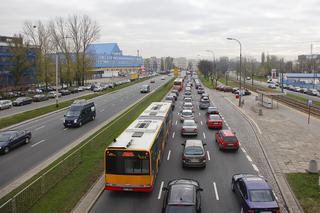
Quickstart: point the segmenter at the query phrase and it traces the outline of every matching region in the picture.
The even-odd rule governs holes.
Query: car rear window
[[[195,124],[196,123],[192,120],[185,120],[183,124],[185,126],[194,126]]]
[[[215,121],[221,120],[220,116],[210,115],[209,118],[209,120],[217,120]]]
[[[223,138],[225,139],[224,140],[225,142],[234,143],[238,141],[236,137],[234,136],[228,136]]]
[[[169,196],[168,204],[171,205],[194,205],[195,203],[195,188],[194,186],[182,185],[173,185],[171,188],[171,192]]]
[[[252,202],[270,202],[274,201],[274,197],[272,191],[270,190],[250,190],[249,195],[250,193],[250,198]]]
[[[182,115],[192,115],[192,112],[190,111],[184,111],[183,110]]]
[[[184,152],[185,152],[186,155],[203,155],[203,149],[199,146],[190,146],[186,147]]]

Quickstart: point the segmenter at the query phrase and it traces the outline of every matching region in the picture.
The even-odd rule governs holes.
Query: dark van
[[[85,100],[76,100],[71,106],[67,112],[64,116],[64,126],[67,127],[79,127],[83,125],[85,123],[94,120],[96,116],[96,111],[95,107],[94,102],[90,102]]]

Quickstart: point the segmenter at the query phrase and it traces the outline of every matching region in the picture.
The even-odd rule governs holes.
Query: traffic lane
[[[2,187],[13,180],[37,165],[44,160],[53,155],[72,142],[83,136],[87,132],[94,128],[132,103],[145,95],[140,93],[138,84],[138,86],[129,87],[129,92],[125,89],[115,93],[109,94],[104,97],[100,96],[98,99],[97,114],[95,121],[87,123],[80,128],[76,128],[68,129],[63,127],[62,119],[65,111],[60,112],[18,127],[18,129],[24,129],[31,127],[33,136],[29,144],[25,145],[13,150],[9,154],[0,156],[0,170],[5,171],[6,175],[0,175],[0,187]],[[167,81],[157,81],[159,82],[151,87],[154,89],[165,83]],[[8,166],[9,161],[14,162],[20,162],[10,167]],[[113,101],[105,101],[107,98],[114,96]],[[105,111],[101,112],[100,110],[103,104]],[[114,106],[114,102],[116,102],[116,106]]]
[[[288,94],[292,94],[303,97],[310,100],[316,101],[320,101],[320,97],[314,96],[313,96],[306,94],[302,93],[289,90],[285,89],[285,92]]]

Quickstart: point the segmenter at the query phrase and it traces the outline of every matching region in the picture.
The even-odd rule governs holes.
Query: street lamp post
[[[239,70],[240,68],[239,72],[240,74],[239,89],[239,107],[241,107],[241,99],[242,95],[241,84],[241,78],[242,62],[242,46],[241,42],[237,39],[233,38],[226,38],[229,40],[233,40],[237,42],[239,44],[240,48],[240,66]]]
[[[212,75],[215,74],[216,75],[216,79],[217,77],[215,69],[215,55],[213,51],[211,50],[206,50],[206,51],[211,53],[213,57],[213,70]],[[213,77],[212,80],[212,84],[214,87],[213,81]]]

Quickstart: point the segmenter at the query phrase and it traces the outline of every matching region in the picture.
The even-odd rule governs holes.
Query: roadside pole
[[[313,103],[311,102],[313,101],[309,99],[307,103],[308,107],[308,124],[310,124],[310,115],[311,107]]]

